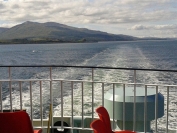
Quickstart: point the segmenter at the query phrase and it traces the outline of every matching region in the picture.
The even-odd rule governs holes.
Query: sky
[[[85,28],[102,31],[114,34],[121,34],[133,36],[138,37],[164,37],[177,38],[177,0],[0,0],[0,27],[11,27],[24,22],[29,21],[37,22],[41,23],[48,22],[55,22],[81,28]]]

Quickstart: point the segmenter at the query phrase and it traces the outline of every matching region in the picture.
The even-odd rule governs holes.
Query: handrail
[[[130,68],[126,67],[128,68],[122,67],[116,67],[102,66],[80,66],[66,65],[1,65],[0,67],[65,67],[80,68],[88,68],[103,69],[112,69],[127,70],[133,70],[148,71],[155,71],[170,72],[177,72],[177,70],[162,69],[155,69],[151,68],[153,69],[141,68]]]
[[[9,95],[10,102],[9,106],[11,111],[14,106],[12,100],[14,96],[13,91],[13,84],[16,85],[19,91],[19,108],[22,109],[23,98],[22,89],[24,83],[29,83],[28,88],[29,86],[29,100],[30,108],[29,112],[33,121],[33,113],[34,109],[32,105],[34,104],[33,97],[33,92],[35,88],[32,83],[37,81],[38,85],[39,93],[38,91],[39,97],[39,105],[43,105],[43,83],[47,84],[47,91],[50,92],[48,98],[52,105],[53,99],[54,90],[53,85],[58,84],[58,90],[61,95],[59,98],[61,101],[60,107],[61,109],[61,121],[64,122],[64,105],[63,107],[64,101],[64,83],[67,82],[68,86],[71,90],[70,99],[71,97],[71,111],[70,122],[73,123],[76,118],[74,118],[74,98],[74,92],[75,88],[79,88],[82,96],[80,104],[81,106],[81,127],[76,127],[73,124],[69,127],[65,127],[61,122],[61,129],[78,129],[84,130],[88,128],[84,126],[84,121],[85,117],[83,111],[84,113],[84,92],[85,88],[84,85],[89,85],[89,88],[92,93],[90,95],[91,97],[88,102],[92,102],[90,112],[92,112],[91,116],[89,116],[92,120],[97,117],[94,113],[94,105],[97,100],[95,100],[95,92],[93,92],[97,89],[95,85],[99,84],[100,93],[102,94],[100,104],[104,105],[104,95],[103,95],[108,87],[107,85],[110,84],[109,87],[113,89],[115,94],[115,89],[119,84],[123,88],[124,92],[124,97],[123,101],[124,101],[123,109],[125,112],[125,86],[132,86],[134,89],[134,97],[133,102],[136,103],[136,92],[137,94],[136,87],[139,86],[144,86],[146,92],[145,96],[147,96],[148,87],[152,87],[156,88],[156,96],[160,87],[164,87],[164,91],[168,93],[164,96],[167,98],[167,103],[165,106],[168,111],[170,106],[169,100],[170,102],[170,97],[169,92],[176,88],[177,86],[176,82],[167,82],[169,83],[163,82],[164,83],[158,82],[140,82],[137,80],[138,78],[139,71],[153,72],[157,71],[162,72],[177,72],[177,70],[157,69],[135,68],[112,67],[100,66],[83,66],[61,65],[2,65],[0,68],[7,68],[9,73],[6,77],[0,80],[0,111],[4,111],[3,106],[4,104],[2,100],[3,98],[3,83],[7,83],[6,91],[9,88]],[[106,81],[101,78],[98,81],[96,77],[97,75],[97,69],[103,69],[118,70],[133,71],[133,75],[130,75],[131,81]],[[53,77],[52,73],[52,69],[56,67],[65,68],[80,68],[80,69],[84,68],[89,69],[89,77],[81,80],[76,78],[72,79],[66,79],[62,77]],[[49,76],[41,79],[35,78],[19,79],[13,75],[13,71],[12,71],[14,67],[32,68],[36,69],[41,68],[49,68]],[[45,120],[43,117],[43,107],[41,106],[39,107],[40,117],[40,127],[46,128]],[[133,130],[136,131],[136,108],[137,108],[136,104],[133,104],[133,111],[134,115]],[[156,109],[155,112],[155,127],[154,129],[156,133],[158,129],[159,130],[157,122],[158,110],[157,108],[158,104],[155,104]],[[146,131],[147,127],[146,122],[147,120],[146,111],[144,114],[144,122],[145,120],[144,128]],[[169,131],[170,127],[168,122],[166,122],[166,130]],[[52,125],[55,123],[54,119],[51,119],[51,124],[52,122],[51,128],[57,127]],[[123,129],[125,129],[125,116],[123,116]],[[167,111],[166,115],[166,120],[169,121],[169,112]],[[113,116],[113,123],[116,125],[115,120]],[[144,109],[145,110],[147,109],[147,105],[145,104]],[[144,103],[147,103],[147,99],[145,98]],[[113,94],[113,101],[115,101],[115,97]],[[79,86],[75,86],[77,83]],[[113,103],[113,109],[115,106]],[[50,115],[54,116],[53,113]],[[157,96],[155,100],[157,101]],[[53,109],[53,104],[52,107]],[[37,127],[39,126],[34,126]]]

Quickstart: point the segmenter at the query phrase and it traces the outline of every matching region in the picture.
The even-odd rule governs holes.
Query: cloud
[[[30,19],[35,19],[36,21],[40,21],[42,22],[46,20],[65,22],[74,23],[78,22],[81,23],[107,23],[111,24],[122,23],[133,23],[150,21],[169,20],[175,20],[174,16],[177,12],[177,10],[170,10],[167,5],[170,5],[172,1],[165,0],[159,1],[155,1],[143,0],[145,1],[137,0],[121,0],[117,1],[113,0],[97,0],[93,1],[87,0],[49,0],[9,0],[5,2],[1,0],[2,1],[0,5],[1,6],[0,11],[2,21],[3,20],[18,21],[24,21],[29,19],[28,17],[31,16]]]
[[[175,17],[177,13],[177,0],[161,0],[157,1],[151,0],[7,0],[9,1],[0,0],[0,27],[3,25],[7,25],[11,26],[15,24],[21,23],[26,21],[45,22],[51,21],[71,25],[75,25],[79,24],[81,27],[85,25],[90,25],[92,24],[105,26],[112,25],[116,28],[117,34],[121,28],[122,34],[126,30],[128,34],[132,31],[134,31],[130,34],[136,34],[135,31],[153,30],[157,30],[172,29],[176,26],[169,22],[177,22],[177,17]],[[158,24],[154,27],[153,24]],[[127,30],[127,27],[132,27],[130,28]],[[165,25],[159,25],[163,23]]]
[[[135,25],[130,28],[127,29],[131,30],[140,30],[149,29],[149,27],[147,26],[139,25]]]
[[[130,28],[127,29],[130,31],[136,31],[136,34],[139,34],[139,36],[146,35],[144,36],[155,37],[171,37],[169,38],[175,37],[176,39],[177,35],[177,24],[168,24],[164,25],[135,25]]]
[[[0,23],[0,27],[9,28],[15,25],[20,24],[18,23],[9,23],[11,24],[7,23]]]
[[[158,25],[154,26],[154,29],[159,30],[176,30],[177,29],[177,25],[175,24],[171,25]]]
[[[173,25],[152,25],[154,26],[150,25],[145,25],[147,26],[143,25],[135,25],[128,29],[131,30],[153,30],[151,29],[156,30],[176,30],[177,29],[177,25],[175,24],[171,24]]]

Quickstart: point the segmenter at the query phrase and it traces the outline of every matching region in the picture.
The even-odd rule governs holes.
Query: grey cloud
[[[36,1],[32,2],[24,2],[24,4],[18,6],[21,6],[18,8],[23,8],[27,11],[29,11],[33,12],[42,10],[46,9],[51,8],[49,3],[45,1]]]
[[[128,29],[133,30],[140,30],[149,29],[149,27],[141,25],[135,25],[132,27]]]
[[[6,4],[6,8],[4,7],[1,8],[0,11],[6,10],[7,11],[1,19],[5,20],[16,21],[25,20],[31,18],[38,20],[44,21],[45,19],[48,20],[63,22],[67,22],[90,23],[103,23],[107,24],[130,23],[135,23],[146,22],[151,21],[149,22],[156,21],[173,20],[177,19],[174,16],[177,12],[176,8],[172,11],[167,8],[165,10],[165,5],[171,1],[155,1],[143,0],[145,1],[137,0],[121,0],[117,1],[113,0],[98,0],[90,2],[87,0],[60,0],[62,1],[54,0],[49,1],[47,0],[41,0],[33,1],[35,0],[30,0],[14,2],[16,0],[11,0]],[[139,26],[139,30],[143,28],[149,28],[147,27],[143,27]],[[14,16],[11,20],[9,16]]]
[[[148,25],[149,26],[141,25],[135,25],[128,29],[131,30],[176,30],[177,29],[177,25],[175,24],[171,25],[152,25],[154,26],[150,25],[152,26]]]
[[[20,8],[20,6],[16,4],[15,4],[11,6],[12,9],[16,9]]]
[[[16,22],[21,23],[19,22],[32,21],[37,21],[35,20],[39,17],[32,16],[34,15],[26,14],[18,17],[15,17],[16,21]],[[13,18],[12,17],[12,19],[13,19]]]
[[[154,29],[159,30],[176,30],[177,29],[177,25],[175,24],[173,25],[158,25],[154,26]]]
[[[83,13],[83,15],[88,16],[96,16],[103,15],[107,14],[107,11],[103,9],[89,8],[87,8]]]
[[[4,6],[1,2],[0,5],[0,9],[4,8]]]

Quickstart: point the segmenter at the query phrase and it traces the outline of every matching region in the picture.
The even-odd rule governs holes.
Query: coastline
[[[80,40],[74,40],[70,41],[66,40],[52,39],[54,40],[50,39],[36,40],[20,39],[14,39],[12,40],[0,40],[0,45],[16,44],[48,44],[63,43],[93,43],[106,42],[110,42],[115,41],[113,40],[109,40],[105,41],[99,40],[93,40],[95,41],[91,40],[82,39]],[[118,42],[122,41],[124,42],[128,41],[126,42],[133,41],[151,41],[158,40],[156,41],[169,40],[177,40],[177,39],[173,38],[162,38],[158,39],[160,38],[145,39],[144,37],[144,39],[140,38],[142,39],[130,40],[115,40],[116,42],[119,41]]]

